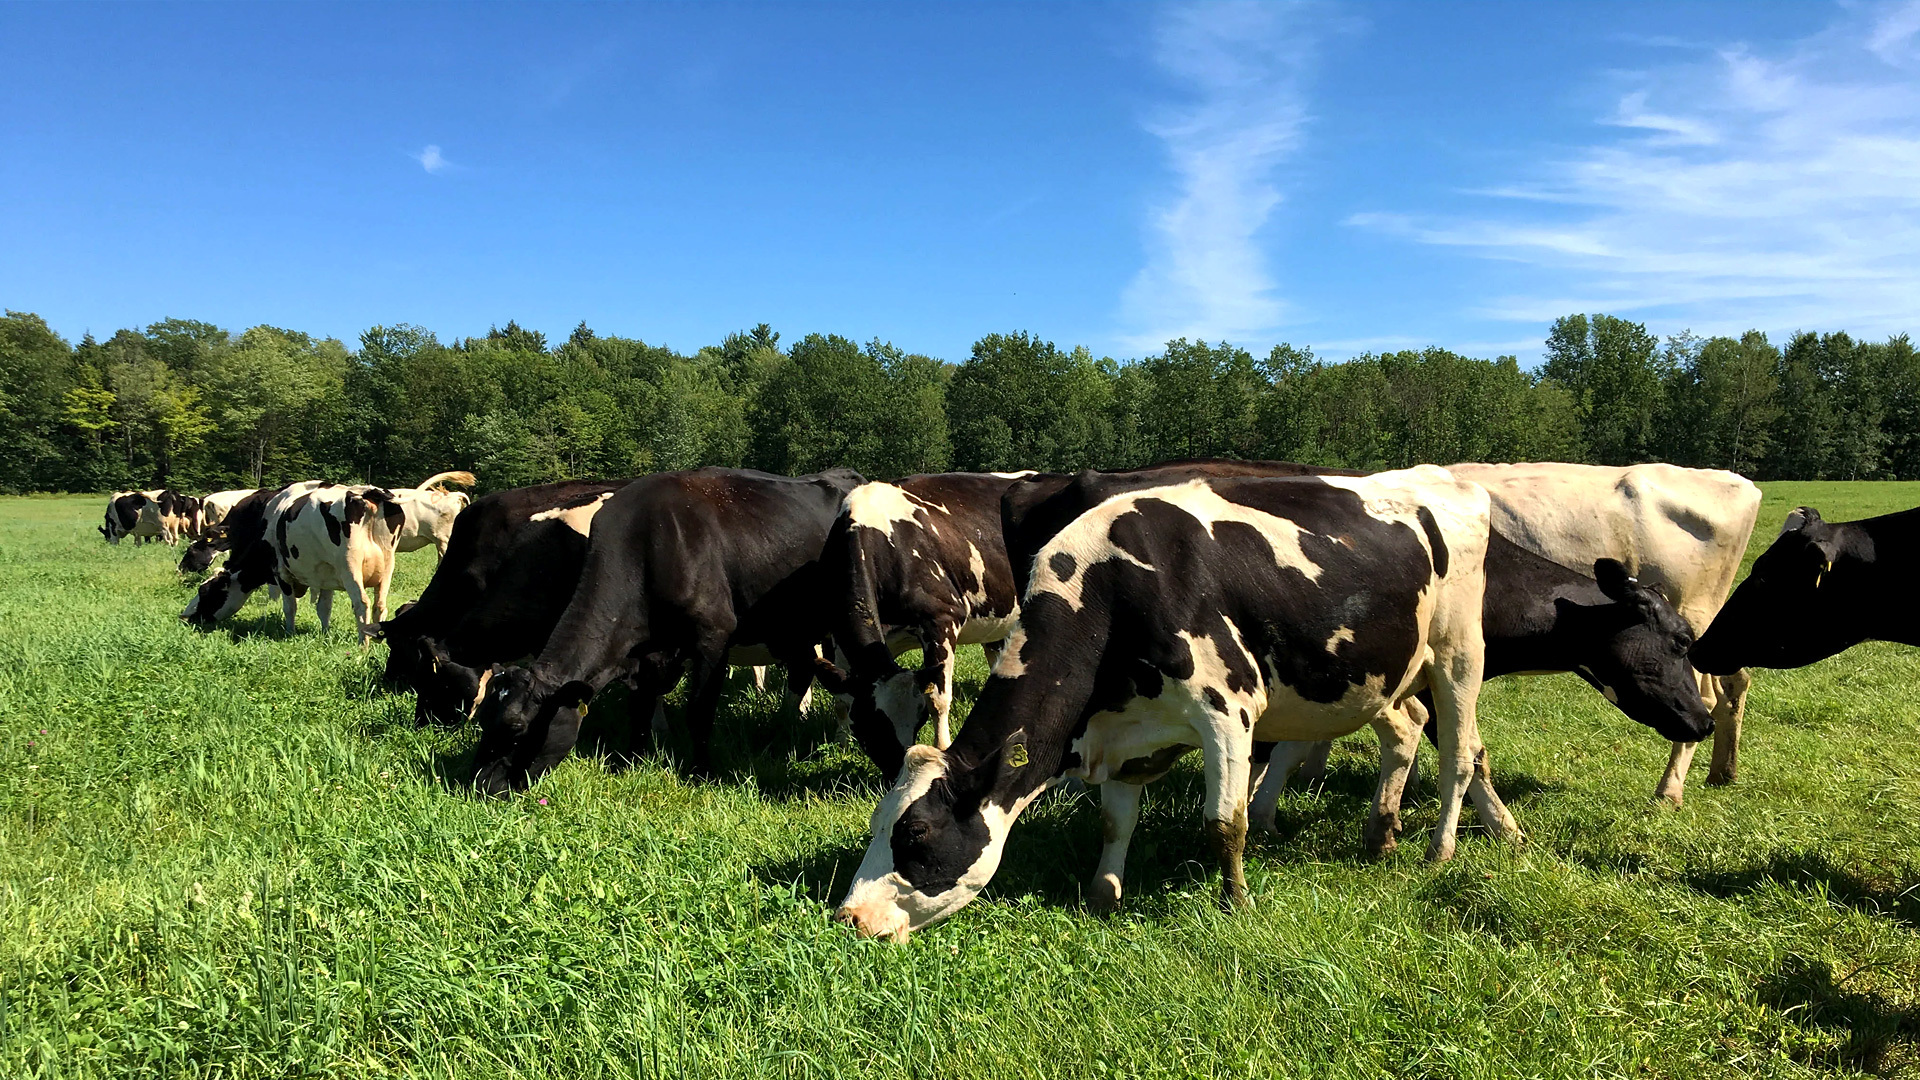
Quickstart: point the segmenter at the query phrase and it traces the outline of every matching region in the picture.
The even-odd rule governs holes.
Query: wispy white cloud
[[[1493,200],[1486,215],[1443,217],[1376,211],[1353,214],[1347,223],[1425,244],[1453,247],[1538,268],[1539,290],[1486,300],[1481,314],[1536,323],[1576,309],[1659,315],[1711,331],[1841,327],[1869,334],[1915,327],[1915,297],[1920,297],[1920,80],[1914,76],[1920,2],[1850,10],[1833,27],[1773,56],[1739,44],[1718,47],[1705,60],[1637,73],[1603,124],[1623,133],[1548,163],[1535,175],[1474,192]]]
[[[1245,339],[1271,330],[1283,322],[1286,308],[1259,236],[1283,198],[1275,173],[1299,144],[1308,118],[1304,87],[1325,16],[1305,4],[1232,3],[1188,4],[1163,11],[1154,31],[1153,56],[1157,65],[1187,91],[1189,99],[1148,116],[1145,128],[1164,144],[1177,182],[1175,195],[1151,211],[1146,230],[1147,261],[1122,296],[1125,344],[1152,350],[1173,337]]]
[[[411,155],[423,168],[428,174],[435,174],[446,170],[454,164],[444,157],[440,146],[430,143],[419,152]]]

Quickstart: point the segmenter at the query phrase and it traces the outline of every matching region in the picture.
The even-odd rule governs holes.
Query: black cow
[[[948,473],[911,476],[898,481],[867,483],[850,492],[828,537],[821,559],[825,594],[832,599],[832,636],[847,664],[846,672],[824,659],[818,662],[821,683],[844,698],[854,733],[886,778],[894,777],[929,713],[936,722],[936,746],[947,746],[956,648],[964,644],[1001,642],[1018,620],[1018,602],[1001,530],[1001,497],[1022,474]],[[922,664],[914,673],[900,669],[894,657],[915,646],[922,649]]]
[[[707,468],[645,477],[626,485],[601,508],[575,593],[537,659],[527,668],[498,669],[476,715],[483,728],[474,777],[477,789],[495,794],[526,785],[556,765],[577,741],[581,706],[610,681],[624,679],[635,695],[631,715],[642,715],[686,673],[690,683],[685,713],[692,736],[692,768],[710,772],[710,735],[729,659],[736,663],[782,662],[801,679],[809,676],[816,648],[827,636],[817,559],[843,499],[862,479],[848,469],[795,478],[743,470]]]
[[[591,521],[610,496],[631,481],[567,481],[497,492],[478,499],[457,514],[446,553],[419,600],[382,624],[381,637],[391,646],[384,677],[389,684],[411,688],[416,694],[416,720],[459,724],[469,715],[489,680],[491,666],[538,654],[573,596],[586,555]]]
[[[1648,726],[1670,741],[1695,743],[1712,733],[1715,723],[1700,696],[1687,653],[1694,643],[1690,626],[1659,593],[1635,581],[1618,560],[1597,560],[1592,578],[1538,556],[1494,532],[1490,534],[1486,560],[1486,591],[1482,615],[1486,680],[1512,674],[1577,673],[1630,718]],[[1249,813],[1255,826],[1272,831],[1278,796],[1295,764],[1316,757],[1324,763],[1327,742],[1283,744],[1265,773]],[[1382,833],[1367,837],[1375,851],[1386,851],[1398,826],[1397,805],[1386,813]],[[1255,750],[1256,766],[1273,748],[1261,744]],[[1419,695],[1425,711],[1433,709],[1429,694]]]
[[[1828,523],[1812,508],[1800,507],[1788,514],[1778,538],[1756,560],[1748,577],[1737,587],[1691,652],[1692,663],[1703,672],[1721,674],[1747,667],[1792,668],[1807,666],[1871,639],[1920,646],[1920,623],[1912,618],[1915,601],[1920,599],[1920,508],[1850,522]]]
[[[1102,906],[1118,903],[1126,849],[1144,788],[1194,747],[1205,753],[1207,834],[1223,871],[1223,896],[1231,905],[1248,902],[1241,865],[1253,739],[1332,737],[1372,723],[1390,753],[1377,806],[1420,735],[1402,703],[1425,685],[1435,689],[1442,746],[1443,804],[1428,856],[1449,858],[1468,777],[1488,768],[1473,719],[1482,663],[1480,620],[1491,503],[1484,489],[1424,467],[1360,478],[1203,479],[1116,496],[1077,518],[1036,553],[1020,622],[950,750],[913,746],[898,780],[873,816],[873,839],[839,915],[864,933],[898,938],[969,903],[993,876],[1013,820],[1042,790],[1068,776],[1101,783],[1105,844],[1091,897]],[[1511,816],[1484,783],[1480,817],[1497,835],[1518,835]]]

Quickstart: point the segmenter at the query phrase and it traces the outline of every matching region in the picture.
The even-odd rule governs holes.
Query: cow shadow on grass
[[[1798,956],[1789,956],[1777,971],[1761,980],[1757,991],[1761,1001],[1803,1028],[1829,1033],[1836,1042],[1811,1049],[1802,1060],[1808,1066],[1831,1070],[1855,1070],[1875,1076],[1920,1076],[1920,1009],[1898,1006],[1870,987],[1853,983],[1856,978],[1867,984],[1874,968],[1862,968],[1838,977],[1829,962]]]
[[[1842,865],[1825,852],[1814,850],[1775,851],[1763,862],[1733,870],[1692,872],[1678,877],[1680,883],[1699,892],[1726,900],[1778,885],[1813,889],[1825,901],[1849,910],[1885,919],[1911,930],[1920,930],[1920,883],[1903,888],[1891,881],[1877,882]]]

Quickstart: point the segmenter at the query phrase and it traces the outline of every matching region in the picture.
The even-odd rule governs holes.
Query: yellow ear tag
[[[1822,570],[1816,574],[1816,578],[1813,587],[1818,588],[1822,584],[1825,574],[1831,571],[1833,565],[1831,561],[1827,561],[1823,566]]]
[[[432,672],[437,674],[441,663],[437,657],[432,657],[430,660],[430,668]]]
[[[589,702],[584,701],[577,706],[577,714],[583,718],[587,715]]]
[[[1008,750],[1007,761],[1010,767],[1023,767],[1027,765],[1030,759],[1024,743],[1016,743]]]

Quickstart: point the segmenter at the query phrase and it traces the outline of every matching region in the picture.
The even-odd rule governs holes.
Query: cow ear
[[[1789,513],[1783,523],[1781,530],[1782,535],[1791,532],[1803,531],[1810,526],[1817,526],[1825,523],[1816,509],[1804,506],[1796,508]]]
[[[1628,572],[1624,564],[1612,558],[1600,558],[1595,561],[1593,569],[1595,579],[1604,595],[1617,602],[1627,601],[1636,582]]]
[[[1013,773],[1029,763],[1030,757],[1026,744],[1027,738],[1024,728],[1017,728],[1004,739],[1000,747],[963,776],[949,780],[953,793],[953,806],[957,817],[967,817],[976,812],[988,795],[1012,777]]]

